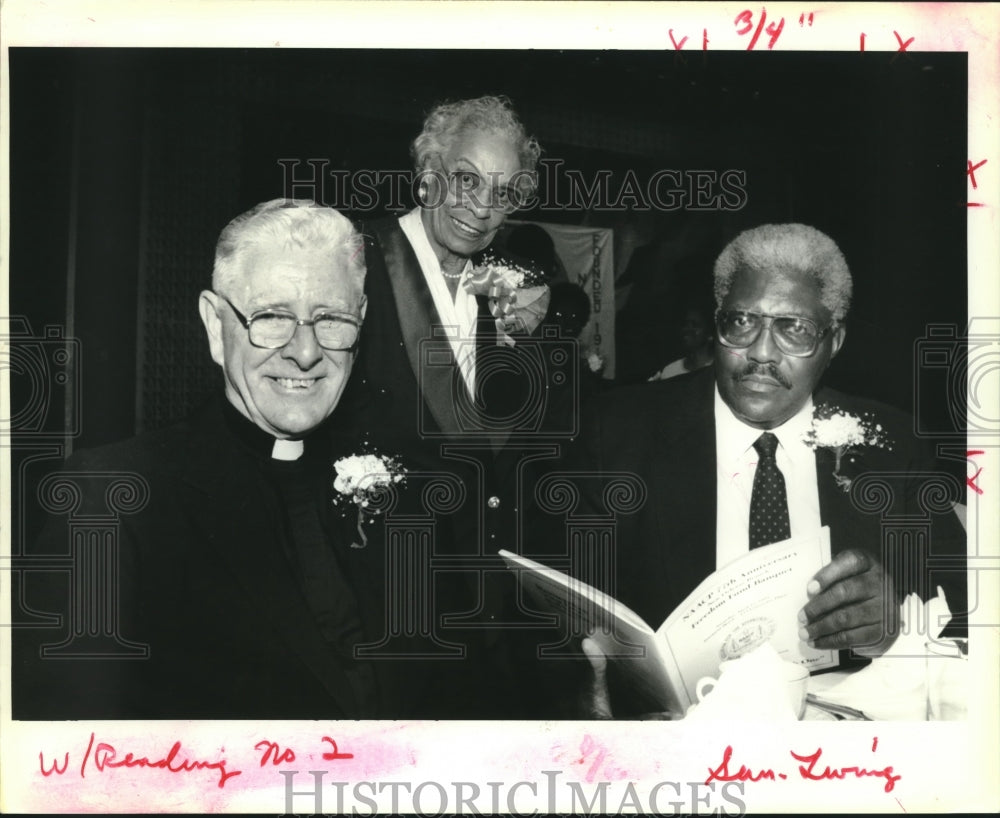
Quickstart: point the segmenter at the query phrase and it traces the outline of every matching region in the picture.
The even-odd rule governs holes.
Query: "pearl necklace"
[[[463,270],[457,273],[447,273],[442,268],[441,272],[443,277],[450,280],[456,280],[460,279],[464,276],[465,272],[464,267]]]

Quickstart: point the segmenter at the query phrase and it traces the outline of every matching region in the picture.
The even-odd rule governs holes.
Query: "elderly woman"
[[[385,419],[400,437],[466,438],[470,431],[482,429],[482,389],[476,394],[476,361],[483,346],[495,345],[497,329],[486,296],[474,272],[473,257],[488,248],[508,215],[534,192],[534,170],[541,148],[530,138],[506,99],[489,96],[438,105],[430,112],[411,149],[418,173],[420,206],[400,217],[365,225],[368,278],[367,290],[370,305],[358,364],[369,391],[391,414]],[[504,429],[493,429],[502,438]]]
[[[510,214],[534,192],[534,170],[540,151],[505,98],[489,96],[438,105],[429,114],[411,149],[417,170],[419,207],[402,216],[365,224],[368,308],[348,403],[359,412],[358,420],[381,450],[398,455],[411,474],[405,493],[418,496],[422,475],[441,475],[456,493],[452,507],[424,510],[435,519],[433,555],[450,557],[452,571],[434,575],[434,639],[467,646],[466,668],[482,669],[467,702],[456,702],[456,715],[486,717],[530,715],[515,704],[517,686],[503,680],[505,672],[517,666],[498,643],[504,618],[502,600],[514,591],[512,578],[495,553],[501,548],[515,549],[518,530],[516,471],[519,455],[509,444],[510,428],[504,424],[524,405],[526,389],[516,357],[522,351],[499,326],[495,298],[491,302],[478,261]],[[457,608],[441,582],[463,597]],[[449,630],[437,632],[443,614],[451,614]],[[481,628],[488,619],[493,631]]]

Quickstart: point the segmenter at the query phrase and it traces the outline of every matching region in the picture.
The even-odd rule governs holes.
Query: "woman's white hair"
[[[852,294],[852,278],[844,256],[834,241],[819,230],[803,224],[790,223],[764,225],[742,232],[726,246],[716,261],[714,268],[714,292],[717,306],[721,306],[732,285],[735,274],[743,270],[768,271],[779,270],[812,276],[819,283],[822,304],[830,311],[833,320],[842,321],[848,313]]]
[[[322,206],[311,200],[281,198],[265,202],[236,217],[222,230],[216,245],[212,284],[214,290],[222,295],[230,291],[243,272],[243,262],[250,251],[263,245],[270,247],[308,247],[329,252],[331,259],[341,259],[350,281],[360,296],[363,289],[366,270],[364,259],[363,238],[346,217],[332,208]]]
[[[534,172],[542,149],[533,136],[529,136],[514,110],[509,99],[502,96],[484,96],[478,98],[438,104],[426,116],[422,131],[411,146],[411,154],[418,172],[432,170],[432,156],[445,154],[457,138],[463,134],[476,131],[500,135],[506,138],[516,150],[523,173],[517,173],[517,183],[524,194],[531,195],[537,185]]]

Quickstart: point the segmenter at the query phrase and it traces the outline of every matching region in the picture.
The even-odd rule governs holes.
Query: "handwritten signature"
[[[902,776],[894,773],[894,766],[888,765],[880,769],[872,769],[862,766],[855,765],[832,767],[828,765],[819,766],[823,751],[821,747],[811,754],[800,754],[788,751],[792,758],[799,762],[798,771],[800,778],[807,780],[842,780],[849,777],[860,778],[871,777],[884,779],[884,792],[891,792]],[[733,761],[733,746],[726,745],[721,763],[715,768],[709,768],[706,784],[716,781],[738,781],[787,780],[788,774],[769,768],[763,768],[755,771],[741,763],[737,770]],[[878,741],[877,737],[873,740],[872,753],[876,751]]]

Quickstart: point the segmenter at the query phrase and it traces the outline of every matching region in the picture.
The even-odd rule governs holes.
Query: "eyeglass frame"
[[[248,341],[256,348],[273,350],[281,349],[289,344],[294,338],[299,326],[308,326],[313,328],[313,334],[317,344],[323,349],[327,351],[355,353],[360,342],[360,331],[363,325],[363,319],[349,314],[332,312],[323,312],[318,316],[311,319],[301,319],[292,312],[272,308],[268,308],[254,311],[248,318],[224,295],[215,291],[216,295],[227,303],[248,334]],[[250,336],[250,326],[254,320],[265,314],[273,314],[290,317],[296,322],[289,339],[279,346],[263,346],[254,342]],[[320,341],[315,331],[315,325],[320,319],[333,317],[353,325],[358,331],[358,335],[351,347],[337,349],[324,346]]]
[[[454,186],[453,192],[463,200],[467,197],[472,198],[477,205],[483,202],[478,194],[483,188],[487,178],[477,168],[452,170],[448,168],[441,153],[436,155],[446,175],[446,182],[450,188]],[[520,209],[524,208],[525,204],[513,204],[508,207],[498,206],[495,202],[498,193],[502,190],[506,191],[509,203],[512,191],[520,201],[521,193],[511,183],[502,187],[489,187],[489,201],[486,206],[493,210],[501,212],[505,215],[510,215]],[[473,174],[479,178],[480,182],[473,190],[460,190],[455,176],[463,172]],[[530,173],[530,171],[517,171],[515,177],[522,173]],[[525,197],[525,201],[531,197]]]
[[[716,310],[714,318],[717,339],[723,346],[733,349],[747,349],[757,342],[765,329],[771,334],[771,338],[782,354],[798,358],[808,358],[814,356],[825,337],[839,326],[839,321],[834,321],[825,328],[820,329],[816,322],[809,318],[802,316],[790,314],[773,314],[761,313],[749,310],[731,309],[720,309]],[[773,329],[775,320],[783,318],[806,322],[816,328],[816,337],[812,349],[806,353],[798,353],[785,350],[774,334]],[[727,314],[743,314],[761,319],[761,324],[756,334],[747,343],[742,345],[733,343],[724,338],[720,325],[721,317]],[[764,319],[772,319],[767,324]]]

